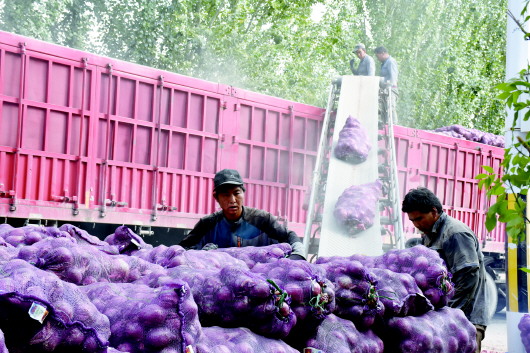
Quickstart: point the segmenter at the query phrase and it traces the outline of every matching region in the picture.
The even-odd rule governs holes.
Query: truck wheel
[[[498,297],[497,288],[495,282],[493,278],[490,274],[486,272],[485,290],[486,298],[487,312],[490,319],[494,316],[497,311]]]

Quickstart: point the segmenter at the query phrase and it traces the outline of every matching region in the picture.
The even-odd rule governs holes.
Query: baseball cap
[[[366,50],[365,45],[361,43],[360,43],[358,44],[357,44],[354,48],[353,52],[357,52],[360,49]]]
[[[215,174],[214,181],[214,190],[218,188],[219,186],[228,184],[240,186],[244,184],[242,179],[238,171],[237,170],[229,169],[223,169]]]

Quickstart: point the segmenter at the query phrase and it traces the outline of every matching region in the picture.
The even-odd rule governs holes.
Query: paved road
[[[492,321],[488,327],[487,326],[486,336],[482,344],[482,350],[489,353],[496,352],[503,352],[501,353],[507,352],[507,336],[506,315],[506,311],[504,310],[494,315]]]

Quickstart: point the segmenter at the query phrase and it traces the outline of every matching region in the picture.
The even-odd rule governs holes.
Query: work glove
[[[208,243],[203,246],[202,250],[213,250],[218,249],[218,245],[217,245],[213,243]]]

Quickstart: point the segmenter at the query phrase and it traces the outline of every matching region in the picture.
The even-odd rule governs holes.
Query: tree
[[[487,214],[486,227],[490,231],[500,222],[506,223],[506,231],[514,243],[518,243],[524,241],[526,237],[526,224],[530,222],[526,215],[527,197],[530,186],[530,133],[523,137],[519,136],[511,142],[512,148],[506,148],[502,166],[504,171],[504,175],[498,175],[491,167],[483,166],[485,172],[476,176],[479,180],[479,187],[487,190],[487,196],[496,201],[490,208]],[[528,121],[530,117],[530,83],[529,79],[530,73],[530,65],[521,71],[518,76],[496,86],[501,93],[497,96],[502,103],[515,113],[511,130],[515,132],[518,120]],[[527,0],[521,15],[525,16],[530,2]],[[530,35],[521,27],[526,40]],[[513,195],[514,201],[508,200],[508,194]],[[523,22],[528,22],[530,16],[526,16]]]
[[[500,81],[504,75],[504,16],[507,0],[391,0],[269,0],[34,0],[4,1],[0,9],[0,29],[124,60],[319,106],[325,106],[330,82],[338,75],[351,74],[348,63],[355,43],[363,42],[372,56],[375,46],[385,45],[400,64],[400,94],[397,107],[401,123],[418,128],[430,129],[455,123],[497,133],[503,130],[504,107],[494,99],[493,81]]]

